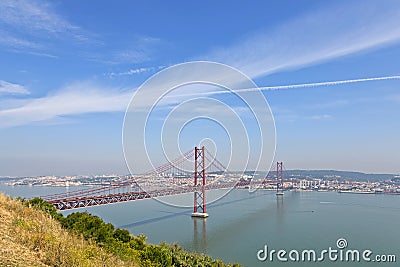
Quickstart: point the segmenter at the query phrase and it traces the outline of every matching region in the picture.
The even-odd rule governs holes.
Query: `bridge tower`
[[[276,195],[278,196],[282,196],[284,195],[283,190],[283,162],[277,162],[276,177],[277,182],[276,189]]]
[[[199,217],[204,218],[208,217],[206,210],[206,175],[205,154],[205,150],[204,146],[200,148],[195,147],[194,155],[195,159],[194,172],[194,187],[198,188],[194,193],[194,209],[191,217]]]

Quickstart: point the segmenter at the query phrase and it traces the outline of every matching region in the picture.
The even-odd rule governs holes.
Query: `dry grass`
[[[96,266],[138,266],[138,263],[122,261],[116,257],[107,253],[93,243],[86,241],[82,238],[70,233],[66,230],[61,228],[60,224],[43,212],[26,207],[17,201],[10,198],[0,193],[0,266]]]

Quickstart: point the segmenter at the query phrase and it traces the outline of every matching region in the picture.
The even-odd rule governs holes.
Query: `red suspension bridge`
[[[277,195],[283,194],[282,190],[283,178],[283,162],[277,163],[277,170],[276,179],[257,179],[260,181],[255,181],[245,180],[240,177],[233,179],[222,179],[220,178],[230,173],[223,164],[210,154],[204,147],[200,148],[196,147],[177,158],[148,172],[138,176],[130,176],[118,182],[105,186],[94,188],[84,189],[58,194],[54,194],[40,197],[45,201],[54,205],[57,210],[66,210],[131,201],[190,193],[194,193],[193,216],[204,217],[208,216],[206,208],[206,190],[227,189],[255,185],[259,186],[276,184],[277,191]],[[194,157],[194,172],[185,171],[183,164],[192,163]],[[190,184],[181,183],[180,177],[190,177],[194,178],[194,183]]]

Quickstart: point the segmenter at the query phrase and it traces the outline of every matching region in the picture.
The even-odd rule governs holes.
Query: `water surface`
[[[245,190],[233,190],[227,196],[208,206],[209,219],[191,219],[191,209],[169,206],[152,199],[81,209],[75,211],[85,211],[97,215],[119,227],[125,228],[135,235],[142,233],[148,237],[148,241],[154,243],[165,241],[169,243],[177,242],[188,250],[205,253],[228,262],[238,262],[247,266],[397,266],[400,259],[400,195],[376,195],[342,194],[331,192],[286,192],[283,198],[277,197],[273,191],[260,191],[251,194]],[[370,263],[330,262],[327,257],[324,262],[283,263],[276,260],[260,262],[255,254],[266,245],[271,249],[297,250],[312,249],[318,252],[329,247],[336,249],[336,241],[340,238],[346,238],[348,245],[347,249],[372,250],[374,254],[396,254],[397,263]],[[66,188],[17,186],[13,187],[1,185],[0,190],[10,195],[28,197],[52,193],[65,192]],[[168,197],[191,202],[192,196],[192,195]],[[73,211],[65,211],[64,215]]]

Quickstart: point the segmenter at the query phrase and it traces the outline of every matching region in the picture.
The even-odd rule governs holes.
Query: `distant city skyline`
[[[284,161],[287,169],[329,169],[378,173],[399,174],[400,144],[398,140],[400,111],[400,1],[345,1],[323,2],[315,0],[258,2],[250,4],[243,1],[233,3],[227,1],[194,3],[178,3],[158,1],[139,3],[126,0],[111,4],[107,1],[16,1],[6,0],[0,2],[0,166],[0,176],[127,174],[121,138],[125,111],[137,88],[153,75],[174,65],[195,60],[219,62],[234,67],[252,79],[261,88],[274,116],[276,131],[276,150],[275,161]],[[184,129],[178,141],[184,150],[198,144],[201,139],[212,137],[222,155],[229,154],[229,143],[221,130],[210,124],[197,121]],[[158,130],[173,107],[180,100],[178,91],[150,118],[149,127],[150,148],[160,141]],[[214,94],[211,88],[199,86],[185,90],[200,97],[212,97],[241,112],[244,107],[228,94]],[[184,110],[189,115],[204,110],[205,114],[219,113],[217,107],[199,104]],[[251,124],[244,112],[239,115],[247,128],[250,142],[254,147],[258,144]],[[154,148],[152,156],[156,162],[163,162],[164,158]],[[209,136],[200,134],[197,129],[207,127]],[[136,174],[144,171],[137,167]]]

